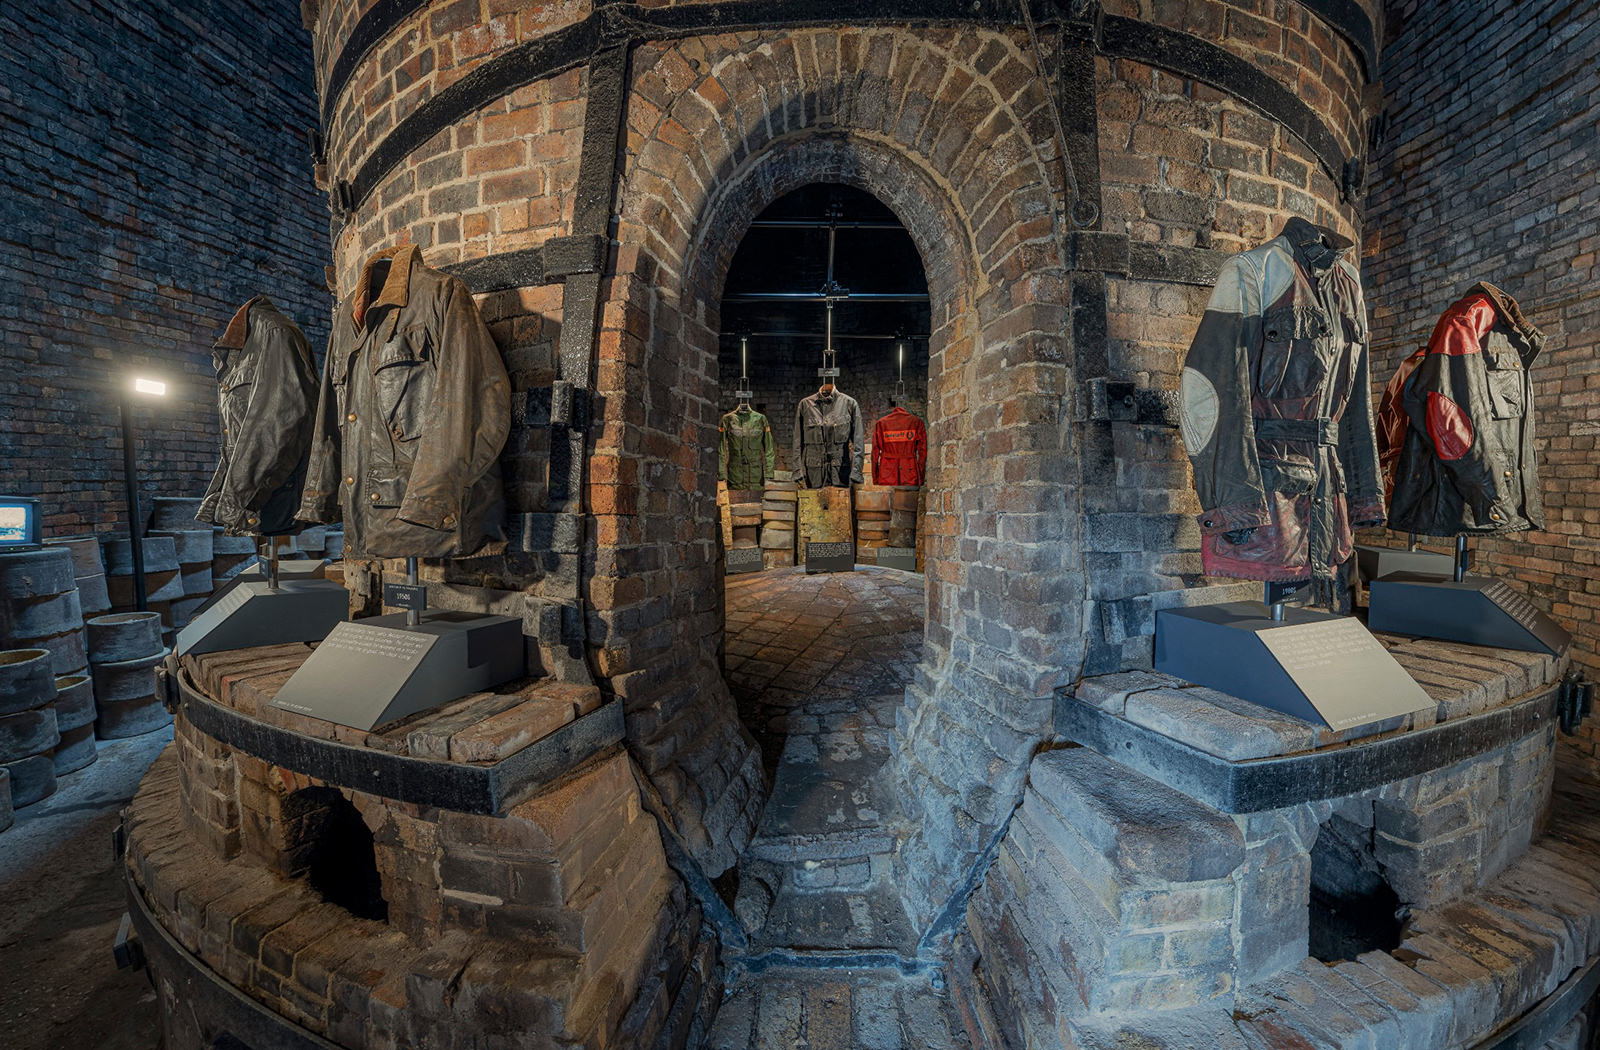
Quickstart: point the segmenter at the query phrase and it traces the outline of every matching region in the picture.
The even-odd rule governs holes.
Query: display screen
[[[39,504],[37,500],[13,497],[0,497],[0,548],[38,545],[40,540]]]

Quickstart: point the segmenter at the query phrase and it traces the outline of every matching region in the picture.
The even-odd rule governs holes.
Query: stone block
[[[762,531],[759,541],[759,546],[765,551],[792,551],[795,534],[791,531],[767,528]]]
[[[1073,695],[1077,698],[1111,714],[1122,714],[1126,700],[1130,695],[1148,690],[1174,686],[1179,683],[1170,676],[1154,672],[1140,671],[1129,671],[1084,678],[1078,685]]]
[[[1029,769],[1032,786],[1081,836],[1125,871],[1142,873],[1149,880],[1196,882],[1227,877],[1244,859],[1242,836],[1232,820],[1196,801],[1083,747],[1041,753]]]

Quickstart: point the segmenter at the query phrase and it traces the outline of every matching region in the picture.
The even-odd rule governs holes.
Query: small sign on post
[[[413,584],[385,583],[384,588],[384,604],[392,608],[423,611],[427,608],[427,588],[423,585]]]
[[[729,549],[726,553],[726,567],[725,574],[730,575],[761,570],[763,566],[762,549],[758,547],[751,548],[737,548]]]
[[[882,567],[893,568],[911,572],[916,572],[916,552],[914,548],[896,547],[885,547],[879,549],[877,553],[877,564]]]

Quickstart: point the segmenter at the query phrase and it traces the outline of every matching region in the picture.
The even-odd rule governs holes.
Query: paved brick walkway
[[[970,1045],[952,1013],[947,996],[923,977],[903,977],[895,970],[774,969],[740,980],[722,1006],[705,1045],[710,1050],[966,1050]]]
[[[864,565],[853,572],[807,575],[801,567],[729,577],[726,589],[726,678],[739,705],[741,717],[760,743],[769,773],[775,770],[789,736],[825,733],[865,714],[869,698],[902,692],[921,653],[924,613],[923,577],[915,573]],[[892,707],[883,709],[890,721],[870,736],[884,738],[892,728]]]

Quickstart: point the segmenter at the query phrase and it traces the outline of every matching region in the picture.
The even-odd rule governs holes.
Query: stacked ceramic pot
[[[145,576],[146,610],[157,612],[166,632],[172,628],[172,603],[185,597],[175,541],[171,536],[145,536],[142,541]],[[131,543],[127,538],[113,538],[104,544],[108,586],[114,612],[132,611],[136,608]]]
[[[157,670],[165,655],[161,620],[155,611],[113,613],[88,620],[87,627],[97,715],[96,732],[101,739],[119,739],[151,732],[169,725],[173,719],[162,702]]]
[[[0,825],[9,824],[10,810],[30,805],[54,793],[56,789],[56,771],[52,753],[61,740],[53,705],[57,695],[50,653],[44,649],[27,648],[0,651],[0,767],[6,771],[9,784],[9,796],[0,815]]]
[[[57,776],[80,769],[96,761],[92,685],[88,673],[81,595],[77,587],[79,579],[102,582],[97,546],[92,541],[55,543],[38,550],[0,553],[0,647],[10,650],[42,649],[48,652],[54,687],[51,702],[56,718],[57,741],[51,752]],[[21,778],[13,776],[13,797],[21,797]]]
[[[195,612],[212,592],[213,533],[210,527],[166,530],[152,529],[150,536],[167,536],[173,539],[177,556],[183,596],[173,600],[171,607],[171,625],[178,630],[187,625]]]
[[[65,547],[71,554],[75,581],[79,593],[81,609],[85,617],[97,615],[111,610],[111,603],[107,587],[105,568],[100,540],[92,534],[88,535],[47,539],[45,544]]]

